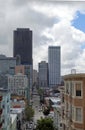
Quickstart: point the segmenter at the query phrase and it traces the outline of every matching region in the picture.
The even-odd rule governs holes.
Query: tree
[[[43,103],[44,105],[44,90],[40,88],[38,89],[38,93],[40,97],[40,103]]]
[[[46,117],[50,112],[50,108],[48,107],[44,109],[43,113]]]
[[[38,90],[38,94],[41,95],[45,94],[44,93],[44,90],[40,88]]]
[[[51,118],[41,118],[41,119],[37,121],[37,123],[36,130],[54,130],[53,121]]]
[[[34,115],[34,111],[31,106],[26,106],[25,111],[25,119],[28,121],[30,121]]]

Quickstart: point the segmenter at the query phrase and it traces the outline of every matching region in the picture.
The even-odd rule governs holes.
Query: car
[[[36,129],[37,123],[38,122],[34,122],[33,126],[33,130]]]
[[[27,128],[32,129],[32,125],[29,124],[29,127]]]
[[[41,110],[43,109],[39,109],[39,112],[43,111]]]
[[[29,124],[33,124],[33,121],[30,121]]]

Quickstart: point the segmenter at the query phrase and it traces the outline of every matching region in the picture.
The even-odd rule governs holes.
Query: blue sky
[[[6,0],[0,0],[0,30],[4,30],[0,32],[0,54],[4,54],[7,56],[13,56],[13,30],[16,30],[16,28],[31,28],[29,29],[33,31],[33,67],[34,69],[38,69],[38,63],[42,61],[43,60],[48,61],[48,46],[52,45],[57,46],[57,45],[61,46],[61,74],[67,74],[71,72],[71,69],[75,69],[80,71],[81,72],[85,72],[85,15],[81,13],[85,10],[85,5],[84,7],[85,2],[58,2],[41,2],[38,0],[35,2],[37,0],[33,0],[30,2],[27,0],[16,0],[12,1],[8,0],[6,3]],[[75,16],[76,13],[76,18]]]
[[[85,34],[85,14],[84,13],[82,14],[81,12],[77,11],[76,16],[76,17],[72,22],[72,26],[73,26],[78,29],[84,32]],[[85,48],[85,44],[82,44],[81,48],[84,49]]]
[[[72,25],[76,28],[84,32],[85,32],[85,14],[83,14],[78,11],[77,10],[77,14],[75,15],[77,15],[76,19],[72,21]]]

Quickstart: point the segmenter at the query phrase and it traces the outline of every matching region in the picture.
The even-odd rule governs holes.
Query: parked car
[[[41,110],[43,109],[39,109],[39,112],[43,111]]]
[[[28,128],[31,129],[32,129],[32,126],[30,124]]]

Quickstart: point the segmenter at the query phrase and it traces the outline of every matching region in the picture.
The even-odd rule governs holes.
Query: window
[[[81,96],[81,90],[76,90],[76,96]]]
[[[69,94],[69,84],[70,83],[66,82],[66,94]]]
[[[71,85],[71,95],[74,96],[74,82],[72,80]]]
[[[60,123],[60,127],[62,127],[62,123]]]
[[[82,119],[82,113],[81,108],[76,108],[76,121],[80,121],[81,123]]]
[[[81,82],[76,82],[75,85],[76,92],[76,96],[81,96]]]
[[[5,106],[5,105],[3,104],[2,106],[4,110]]]
[[[72,119],[74,119],[74,112],[75,114],[74,110],[74,106],[72,106]]]

